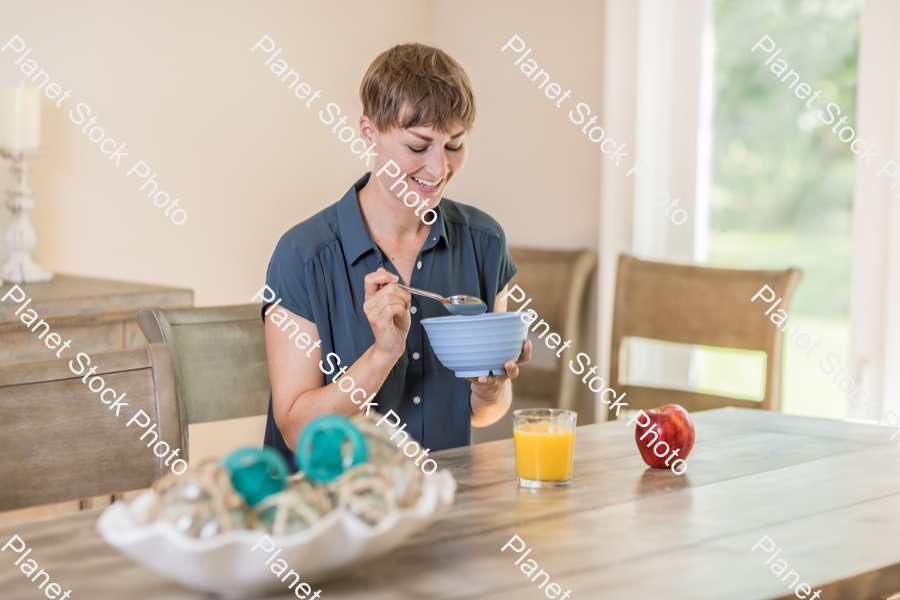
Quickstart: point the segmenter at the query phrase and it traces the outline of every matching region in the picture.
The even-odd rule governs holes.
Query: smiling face
[[[402,190],[402,185],[390,190],[392,185],[406,173],[411,190],[416,192],[420,198],[429,200],[428,207],[434,207],[442,196],[449,182],[462,168],[466,161],[466,146],[467,130],[460,124],[445,132],[430,126],[416,126],[403,129],[394,127],[385,132],[377,131],[367,116],[360,118],[360,131],[369,143],[375,142],[378,154],[371,172],[376,173],[391,159],[400,169],[400,174],[396,177],[389,176],[389,171],[393,171],[393,167],[377,176],[379,187],[389,196],[402,203],[396,193]]]

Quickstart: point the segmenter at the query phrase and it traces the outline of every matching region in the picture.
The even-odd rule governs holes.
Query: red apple
[[[671,404],[639,413],[635,418],[635,439],[644,462],[651,467],[660,468],[671,468],[674,463],[687,458],[693,447],[695,439],[695,428],[688,411],[679,405]],[[683,473],[686,466],[681,469]]]

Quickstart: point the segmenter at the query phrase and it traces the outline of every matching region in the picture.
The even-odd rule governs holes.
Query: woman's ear
[[[377,135],[377,130],[374,124],[367,115],[363,114],[359,120],[359,129],[361,138],[368,144],[370,145],[375,142],[375,138]]]

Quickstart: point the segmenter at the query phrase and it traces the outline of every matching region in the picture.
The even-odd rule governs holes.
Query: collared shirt
[[[332,352],[340,356],[340,366],[351,366],[376,340],[363,308],[365,298],[364,277],[382,267],[396,275],[397,270],[369,234],[362,217],[357,194],[368,182],[369,172],[353,185],[340,201],[290,229],[279,241],[269,263],[266,282],[287,310],[317,325],[323,358]],[[470,381],[457,377],[440,363],[428,342],[420,320],[431,317],[449,316],[440,302],[412,295],[406,349],[373,399],[380,414],[392,410],[399,415],[411,437],[432,451],[471,444]],[[496,297],[516,273],[502,228],[494,219],[478,209],[442,197],[436,209],[437,217],[417,258],[409,285],[445,296],[463,294],[480,297],[493,312]],[[265,444],[281,451],[293,468],[294,460],[274,420],[270,394]],[[297,361],[308,360],[305,350],[297,350]],[[367,397],[376,390],[365,390]],[[326,376],[327,385],[334,375]]]

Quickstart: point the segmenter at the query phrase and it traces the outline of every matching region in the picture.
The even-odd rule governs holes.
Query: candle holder
[[[0,148],[0,156],[12,160],[11,170],[14,175],[14,184],[7,193],[9,197],[6,205],[12,213],[13,217],[6,234],[6,242],[10,252],[9,260],[0,268],[0,278],[3,282],[18,283],[49,282],[53,280],[53,274],[36,264],[30,256],[37,243],[36,235],[27,214],[35,208],[36,204],[32,197],[33,191],[28,187],[27,176],[30,169],[27,160],[39,158],[47,153],[43,150],[27,150],[11,151]]]

